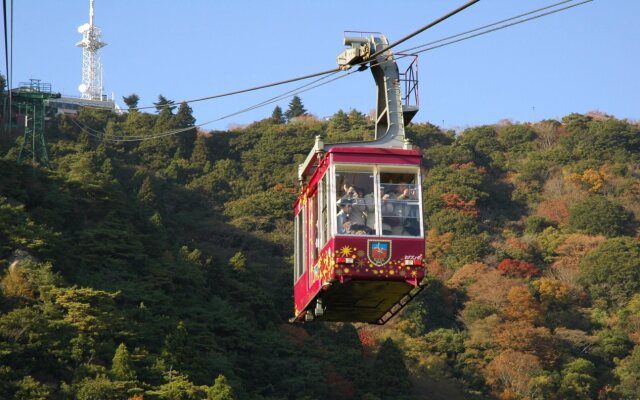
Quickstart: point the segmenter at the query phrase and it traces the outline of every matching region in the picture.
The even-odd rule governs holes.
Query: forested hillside
[[[207,132],[194,128],[195,120],[187,103],[177,107],[161,95],[156,114],[136,111],[137,95],[124,99],[132,108],[120,115],[84,108],[77,117],[57,116],[46,127],[51,169],[16,163],[21,132],[3,132],[0,148],[0,399],[492,399],[640,399],[640,125],[598,113],[575,114],[531,124],[506,122],[467,129],[456,134],[426,123],[410,125],[407,133],[425,155],[423,195],[427,237],[428,280],[426,288],[410,306],[385,326],[318,323],[290,326],[286,321],[292,314],[292,204],[296,194],[296,165],[304,159],[317,134],[332,142],[372,138],[374,126],[363,113],[338,111],[326,122],[307,114],[300,101],[284,112],[278,106],[271,117],[237,129]],[[149,140],[127,141],[177,129],[183,132]]]

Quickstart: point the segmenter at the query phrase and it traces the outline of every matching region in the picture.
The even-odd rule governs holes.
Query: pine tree
[[[178,153],[180,157],[187,158],[191,155],[197,135],[195,126],[193,129],[189,129],[183,132],[177,133],[178,143]],[[178,111],[173,118],[173,125],[177,128],[184,128],[193,127],[196,121],[192,114],[193,110],[186,102],[182,102],[179,107]]]
[[[201,167],[205,167],[204,166],[208,160],[209,161],[210,156],[210,152],[205,136],[197,136],[195,141],[193,150],[191,154],[191,159],[192,163],[196,164]]]
[[[167,336],[164,342],[164,346],[162,350],[161,355],[164,360],[166,365],[171,369],[182,370],[188,366],[191,358],[192,358],[191,349],[189,341],[189,335],[185,326],[184,322],[180,321],[177,326],[175,331]]]
[[[290,122],[292,119],[306,114],[307,110],[305,109],[301,100],[299,96],[294,96],[289,104],[289,108],[285,113],[286,120]]]
[[[272,112],[271,121],[276,124],[282,124],[286,122],[283,113],[282,109],[278,106],[276,106]]]
[[[115,354],[113,358],[112,363],[111,373],[113,377],[117,380],[124,381],[136,381],[136,373],[132,366],[131,361],[130,354],[125,344],[121,343],[116,350]]]
[[[140,98],[137,94],[134,93],[128,96],[123,96],[123,100],[128,107],[130,111],[133,110],[137,109]]]
[[[349,118],[345,112],[341,108],[333,115],[329,122],[329,126],[330,130],[340,132],[344,132],[348,131],[351,127],[350,123]]]
[[[373,392],[382,399],[409,399],[411,391],[411,384],[408,371],[404,363],[404,355],[400,349],[390,337],[381,345],[373,365],[370,376]]]
[[[164,109],[168,109],[169,110],[169,114],[172,115],[175,108],[175,101],[171,100],[169,100],[165,97],[163,95],[159,95],[158,98],[158,102],[153,103],[158,113],[161,113]]]
[[[182,102],[179,107],[178,111],[174,117],[175,123],[176,128],[186,128],[194,125],[196,121],[192,114],[193,112],[192,108],[186,102]]]
[[[219,375],[216,379],[214,385],[209,389],[207,399],[210,400],[236,400],[237,398],[232,388],[229,384],[226,377],[223,375]]]

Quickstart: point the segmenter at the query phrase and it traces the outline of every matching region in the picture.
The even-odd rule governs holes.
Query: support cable
[[[474,29],[463,32],[453,35],[434,41],[400,51],[402,53],[406,53],[425,47],[452,39],[462,36],[503,23],[507,22],[524,17],[528,15],[534,14],[548,9],[556,7],[560,5],[574,1],[575,0],[565,0],[560,2],[534,10],[515,16],[488,24]]]
[[[6,77],[5,84],[10,88],[9,82],[10,80],[9,59],[8,38],[8,30],[7,23],[8,25],[7,12],[7,0],[3,0],[3,5],[4,39],[5,57]],[[10,116],[11,111],[9,106],[9,110],[8,112]],[[5,115],[2,116],[6,119],[8,117]],[[10,97],[10,89],[9,91],[9,99]],[[6,109],[5,112],[6,115]]]
[[[419,51],[412,53],[414,54],[418,54],[456,43],[493,32],[513,26],[536,19],[573,8],[593,1],[595,0],[586,0],[584,1],[554,10],[517,21],[471,35],[437,45],[425,48]],[[422,47],[427,46],[433,43],[438,43],[443,40],[439,40],[434,42],[425,44],[417,47]],[[476,29],[468,32],[474,32],[481,28]],[[457,37],[461,35],[455,35],[451,37]],[[489,26],[496,25],[493,24]]]
[[[465,4],[435,20],[415,31],[397,41],[370,55],[367,60],[370,60],[381,54],[386,51],[406,41],[430,28],[471,6],[481,0],[471,0]]]
[[[98,131],[85,126],[74,119],[71,120],[74,124],[91,136],[98,138],[105,141],[114,142],[135,142],[161,138],[181,133],[232,117],[276,102],[284,98],[290,97],[316,88],[346,77],[358,71],[354,71],[341,75],[322,83],[316,83],[336,74],[341,71],[336,71],[331,75],[321,78],[297,88],[248,107],[206,122],[188,127],[144,136],[117,136],[109,135],[104,132]]]
[[[315,77],[329,74],[341,71],[336,66],[336,68],[289,79],[283,80],[261,85],[239,90],[194,99],[181,101],[177,103],[192,103],[235,95],[258,90],[290,83]],[[138,107],[134,110],[140,110],[154,108],[157,106],[152,106]]]
[[[343,78],[361,70],[355,70],[320,84],[313,85],[329,76],[322,77],[310,83],[235,112],[201,124],[179,129],[146,136],[114,136],[108,135],[104,132],[97,131],[85,126],[74,120],[73,121],[78,127],[92,136],[108,141],[116,142],[149,140],[177,134],[215,122],[256,109],[288,97],[311,90],[315,88]],[[395,57],[399,59],[449,45],[509,27],[556,13],[594,1],[588,0],[527,18],[484,31],[477,31],[493,26],[555,7],[575,0],[567,0],[541,8],[487,25],[401,51],[402,54],[416,49],[423,49],[411,54],[403,54]],[[185,101],[187,103],[223,97],[292,82],[317,76],[328,75],[333,76],[340,70],[334,69],[287,80],[272,83],[232,92]],[[435,23],[431,24],[393,44],[394,46],[423,31]],[[473,35],[467,36],[435,46],[424,48],[428,46],[465,35],[473,32],[479,32]],[[470,2],[456,11],[469,7],[475,2]],[[436,21],[446,19],[455,12],[452,12]],[[137,110],[151,108],[152,106],[136,108]]]
[[[13,29],[14,31],[13,18],[14,11],[13,4],[13,0],[11,0],[10,3],[10,45],[9,54],[10,58],[9,65],[9,71],[7,79],[8,81],[9,110],[8,111],[9,121],[11,121],[12,99],[12,95],[13,63]]]

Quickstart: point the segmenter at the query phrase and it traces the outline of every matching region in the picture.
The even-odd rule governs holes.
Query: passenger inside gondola
[[[383,235],[406,236],[420,236],[420,230],[418,194],[416,191],[415,175],[411,174],[383,173],[381,176],[382,187],[386,189],[384,194],[381,193],[382,211],[382,219]]]
[[[354,200],[346,198],[341,198],[337,204],[340,210],[337,214],[337,222],[338,234],[370,234],[370,232],[366,225],[366,216],[362,209],[358,205],[354,205]]]

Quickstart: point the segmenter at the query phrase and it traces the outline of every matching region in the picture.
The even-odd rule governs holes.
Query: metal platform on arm
[[[305,160],[299,167],[299,179],[302,180],[304,172],[308,170],[315,161],[317,156],[336,146],[347,147],[366,147],[412,149],[412,145],[405,135],[405,125],[418,113],[417,78],[417,57],[413,55],[402,55],[414,57],[406,72],[401,74],[394,56],[391,50],[383,51],[372,60],[370,56],[388,47],[389,43],[386,37],[378,33],[368,33],[370,36],[344,36],[344,44],[350,47],[342,51],[336,58],[339,69],[347,70],[353,67],[364,69],[368,67],[371,71],[377,86],[377,95],[375,125],[375,139],[371,141],[365,141],[325,144],[321,137],[317,137],[314,147]],[[404,83],[405,97],[402,96],[402,87]],[[409,102],[409,98],[415,99],[414,103]],[[365,34],[358,32],[347,32],[352,33]]]

